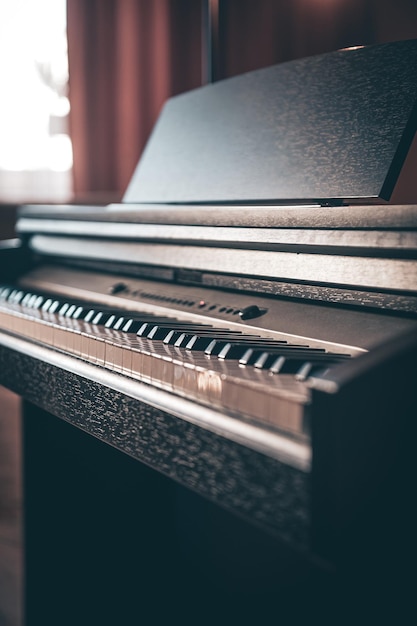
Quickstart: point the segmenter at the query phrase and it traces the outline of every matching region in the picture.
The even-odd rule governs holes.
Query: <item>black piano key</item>
[[[314,364],[313,368],[312,369],[309,374],[308,378],[326,375],[329,371],[330,368],[325,365],[321,364],[320,365]]]
[[[45,299],[41,296],[34,294],[29,300],[27,306],[30,308],[37,310],[39,309],[41,305],[44,300]],[[14,296],[13,301],[16,302]]]
[[[150,331],[146,333],[146,337],[149,339],[156,340],[164,340],[167,335],[170,331],[170,329],[169,328],[158,325],[154,325],[150,330]]]
[[[252,358],[253,352],[253,348],[247,348],[242,356],[239,360],[239,363],[242,365],[248,365],[251,358]]]
[[[301,371],[305,364],[305,361],[297,359],[293,359],[285,358],[285,359],[280,371],[280,374],[291,374],[296,376],[300,370]]]
[[[219,351],[221,348],[218,341],[214,339],[212,339],[204,350],[204,352],[206,355],[210,355],[215,354],[214,349],[215,351],[216,345],[218,349],[217,351]]]
[[[126,320],[121,330],[124,332],[128,332],[131,327],[132,327],[133,323],[133,318],[132,320],[131,318]]]
[[[81,319],[82,315],[83,315],[84,311],[83,307],[79,306],[78,306],[72,315],[73,319]]]
[[[58,313],[58,310],[63,306],[63,301],[57,299],[51,298],[46,298],[41,308],[42,311],[50,313]],[[28,302],[30,298],[26,296],[21,300],[21,306],[28,306]]]
[[[257,357],[253,364],[254,367],[260,369],[264,369],[265,367],[266,361],[271,358],[269,353],[267,352],[262,352],[261,354],[257,355]]]
[[[4,287],[1,292],[1,299],[9,302],[13,302],[13,298],[15,293],[17,290],[8,287]]]
[[[109,312],[107,314],[102,311],[95,309],[89,309],[84,316],[84,321],[95,326],[102,326],[106,323],[110,316]]]
[[[53,299],[49,298],[47,298],[44,302],[41,308],[42,311],[47,312],[52,304],[53,303]]]
[[[121,316],[113,311],[109,311],[102,309],[87,309],[84,315],[85,316],[81,316],[85,321],[93,325],[98,326],[103,326],[109,328],[113,328],[116,323],[120,320]],[[119,324],[123,323],[124,319],[123,317]]]
[[[194,352],[203,352],[207,347],[213,340],[212,336],[208,334],[204,335],[190,334],[185,334],[184,338],[181,344],[183,348],[184,347],[188,350]]]
[[[236,360],[240,362],[248,351],[247,344],[233,344],[229,342],[224,345],[218,354],[218,358],[223,359],[232,360]]]
[[[27,308],[31,308],[33,302],[36,297],[37,296],[32,293],[31,293],[26,300],[25,305]]]
[[[136,320],[132,318],[128,318],[125,322],[121,329],[122,331],[127,333],[136,335],[139,330],[145,322],[142,320]]]
[[[111,328],[114,323],[116,320],[116,315],[113,313],[109,315],[107,319],[104,323],[104,327],[107,328]]]
[[[15,304],[19,304],[26,293],[20,290],[13,290],[8,296],[7,300],[12,303]]]
[[[134,335],[145,336],[150,333],[153,328],[159,325],[153,320],[148,317],[140,318],[132,317],[126,321],[120,330],[129,334]]]
[[[143,322],[140,326],[136,334],[139,336],[145,336],[146,331],[150,329],[150,324],[146,322]]]
[[[306,380],[310,374],[313,368],[313,364],[312,363],[307,361],[308,362],[304,362],[302,366],[298,369],[295,375],[295,379],[302,381]]]
[[[124,324],[126,320],[125,317],[121,316],[117,317],[116,318],[116,319],[112,325],[111,327],[115,330],[120,330],[121,328]]]
[[[85,321],[86,321],[94,325],[104,325],[107,320],[108,320],[109,316],[109,315],[106,316],[102,311],[98,311],[92,310],[85,316]]]
[[[64,302],[60,307],[57,312],[57,314],[61,316],[65,316],[67,312],[70,308],[71,307],[71,303],[67,302]]]
[[[304,367],[307,369],[306,363],[311,363],[310,370],[313,366],[322,368],[327,365],[336,363],[344,359],[335,357],[330,353],[309,353],[305,351],[302,353],[287,351],[281,354],[281,350],[270,350],[268,351],[256,351],[248,352],[239,360],[240,364],[253,366],[258,369],[267,369],[272,373],[286,373],[299,374],[299,379],[306,377],[309,373],[304,373]]]
[[[180,336],[184,335],[184,333],[180,331],[176,330],[169,330],[167,334],[163,340],[163,343],[167,345],[173,345]]]
[[[212,335],[215,329],[209,325],[205,327],[195,323],[179,322],[181,321],[170,320],[169,322],[163,323],[157,322],[151,326],[149,330],[145,331],[148,338],[157,339],[170,334],[170,336],[167,342],[174,343],[174,333],[177,339],[177,337],[182,334],[186,334],[191,337],[197,333],[208,333]],[[151,336],[148,336],[150,332]]]
[[[326,364],[322,363],[316,363],[306,362],[295,375],[296,380],[304,381],[313,376],[322,376],[328,372],[329,368]],[[334,365],[334,363],[330,364],[327,365]]]
[[[67,310],[65,314],[65,317],[70,318],[72,318],[77,308],[78,307],[74,304],[71,304],[69,308]]]
[[[213,341],[221,341],[226,344],[230,338],[226,333],[223,337],[219,332],[214,334],[210,333],[203,334],[199,333],[197,334],[185,334],[184,340],[182,341],[181,346],[186,348],[188,350],[195,352],[204,352]]]
[[[123,331],[132,334],[137,334],[140,329],[140,336],[146,336],[152,339],[159,339],[167,336],[170,332],[180,334],[185,331],[189,331],[192,327],[193,333],[199,324],[192,325],[180,322],[177,320],[173,319],[168,322],[166,320],[162,321],[158,318],[152,319],[148,317],[139,319],[131,317],[121,329]],[[151,337],[148,336],[152,333]]]
[[[350,358],[350,355],[327,352],[325,350],[321,351],[314,349],[304,349],[292,348],[291,344],[290,344],[284,348],[280,346],[272,347],[267,350],[254,350],[247,360],[245,364],[254,365],[258,362],[257,367],[269,367],[279,356],[283,356],[288,360],[292,360],[300,362],[312,361],[313,362],[338,362]],[[264,353],[269,355],[269,359],[266,363]]]
[[[48,313],[56,313],[60,305],[60,301],[58,300],[53,300],[53,301],[49,307],[48,309]]]
[[[223,358],[226,358],[227,353],[229,353],[229,358],[240,358],[245,350],[255,341],[257,346],[263,343],[263,339],[261,337],[253,338],[241,335],[237,337],[231,337],[227,335],[221,336],[215,336],[208,344],[204,350],[205,354],[212,356],[216,355],[217,357],[224,349],[225,351]],[[271,340],[266,340],[267,347],[271,345]],[[232,353],[238,355],[240,352],[240,357],[232,357]],[[230,347],[225,347],[230,345]]]
[[[187,342],[187,337],[188,337],[186,333],[181,333],[175,340],[173,345],[176,347],[183,347]]]
[[[285,357],[281,355],[277,357],[276,357],[269,366],[269,370],[271,374],[276,374],[280,373],[284,365],[285,361]]]
[[[195,350],[199,349],[196,347],[198,346],[194,347],[197,343],[199,339],[198,335],[193,335],[187,342],[185,346],[187,350]]]
[[[82,310],[79,314],[77,319],[84,321],[88,323],[92,323],[92,321],[97,315],[100,311],[95,309],[92,309],[87,307],[82,309]]]
[[[257,359],[265,352],[269,352],[276,351],[284,354],[288,352],[294,353],[294,351],[306,350],[298,346],[294,346],[267,338],[259,337],[255,338],[243,336],[231,341],[222,338],[221,343],[213,344],[208,348],[212,355],[217,354],[219,358],[231,360],[237,360],[242,364],[254,364]]]
[[[23,306],[27,306],[27,304],[32,295],[32,293],[28,292],[27,291],[23,298],[21,302],[22,307]],[[10,297],[11,293],[9,296]]]

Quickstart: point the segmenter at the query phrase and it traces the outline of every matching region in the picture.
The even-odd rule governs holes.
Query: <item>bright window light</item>
[[[69,101],[67,95],[68,73],[66,27],[66,0],[0,0],[0,201],[21,194],[29,197],[60,200],[69,195],[72,163],[72,152],[68,129]],[[43,181],[47,183],[42,190]]]

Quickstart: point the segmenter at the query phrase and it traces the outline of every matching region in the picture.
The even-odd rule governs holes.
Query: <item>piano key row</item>
[[[85,303],[55,299],[49,296],[6,287],[0,287],[0,324],[3,329],[66,352],[89,362],[223,410],[258,420],[297,436],[305,434],[305,405],[310,401],[310,392],[302,382],[313,373],[349,356],[330,352],[305,345],[289,343],[233,330],[179,320],[173,317],[156,316],[150,313],[129,313],[91,306]]]
[[[272,381],[269,372],[240,366],[237,362],[221,360],[157,341],[130,335],[117,330],[95,326],[83,321],[58,316],[38,311],[24,312],[17,307],[13,310],[0,305],[0,327],[5,330],[55,348],[97,365],[210,406],[219,408],[233,414],[257,420],[294,435],[305,435],[304,407],[309,401],[309,393],[305,386],[292,376],[277,377]]]
[[[27,308],[76,320],[83,320],[95,326],[102,326],[140,337],[162,341],[166,344],[185,348],[192,351],[204,352],[207,356],[216,356],[220,359],[234,359],[242,365],[252,365],[258,369],[267,369],[272,373],[292,373],[300,380],[338,361],[349,358],[347,354],[330,353],[320,348],[312,348],[306,345],[296,344],[289,344],[285,341],[265,338],[236,331],[206,325],[180,321],[175,318],[161,317],[148,313],[133,317],[126,317],[112,310],[97,310],[72,302],[57,300],[52,298],[15,289],[5,287],[0,289],[0,299]]]

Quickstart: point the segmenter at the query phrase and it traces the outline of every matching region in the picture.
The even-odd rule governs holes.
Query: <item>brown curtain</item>
[[[160,109],[168,96],[199,86],[201,82],[200,3],[193,0],[68,0],[67,9],[70,100],[71,104],[70,129],[73,144],[74,162],[73,170],[75,200],[118,200],[124,192]]]
[[[370,1],[366,0],[271,0],[226,0],[221,13],[223,27],[221,31],[223,76],[225,77],[284,61],[334,50],[338,48],[372,42],[373,36]]]
[[[194,88],[201,84],[202,35],[201,30],[203,0],[67,0],[71,114],[71,127],[74,155],[74,185],[76,197],[80,199],[91,193],[105,193],[107,198],[120,198],[126,187],[163,102],[171,95]],[[417,37],[417,3],[412,0],[321,0],[220,0],[220,77],[226,77],[275,63],[348,46]],[[415,201],[414,168],[405,170],[406,192],[393,196],[396,201]]]

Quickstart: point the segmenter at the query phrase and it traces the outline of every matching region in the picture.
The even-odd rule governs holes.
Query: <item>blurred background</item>
[[[13,236],[16,205],[27,202],[83,202],[106,203],[121,199],[164,101],[170,96],[198,87],[207,81],[206,41],[202,24],[208,0],[12,0],[0,0],[0,240]],[[355,45],[372,44],[417,37],[417,1],[410,0],[211,0],[219,15],[217,78],[224,78],[280,62]],[[20,600],[21,578],[20,548],[19,399],[9,392],[0,389],[0,626],[16,626],[21,620]],[[391,202],[417,202],[415,175],[417,167],[417,150],[415,144]]]
[[[103,202],[120,200],[163,103],[170,96],[205,84],[203,11],[209,0],[13,0],[0,0],[0,83],[2,87],[0,106],[0,202],[13,204],[28,201],[65,202],[69,200]],[[219,13],[219,79],[272,64],[354,45],[370,44],[417,37],[417,3],[412,0],[215,0]]]

